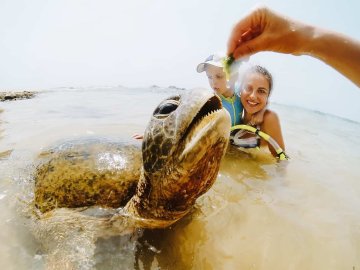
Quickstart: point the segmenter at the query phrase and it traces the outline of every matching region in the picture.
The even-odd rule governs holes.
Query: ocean
[[[280,118],[289,161],[279,162],[263,151],[252,151],[244,152],[237,149],[230,149],[222,162],[217,181],[207,193],[199,198],[192,212],[170,228],[159,230],[139,230],[135,237],[120,236],[97,241],[94,259],[94,269],[274,269],[347,269],[352,270],[360,268],[360,123],[313,111],[273,103],[270,108],[277,112]],[[31,190],[26,188],[31,180],[30,170],[38,154],[44,149],[60,140],[89,136],[108,136],[130,141],[133,134],[143,132],[154,108],[163,98],[185,90],[172,87],[129,88],[119,86],[115,87],[59,88],[42,91],[33,99],[0,102],[0,269],[45,269],[45,254],[27,227],[27,218],[21,210],[31,196]]]

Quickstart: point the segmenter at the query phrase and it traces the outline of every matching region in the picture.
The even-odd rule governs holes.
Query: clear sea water
[[[360,124],[317,112],[276,104],[271,107],[280,117],[287,150],[291,158],[289,162],[276,162],[268,153],[253,151],[247,153],[231,149],[222,162],[218,179],[210,191],[200,198],[191,214],[167,229],[139,231],[136,237],[121,236],[96,242],[95,269],[302,269],[360,269]],[[184,90],[160,88],[131,89],[120,87],[81,88],[59,88],[41,92],[36,98],[0,103],[0,269],[45,269],[43,252],[26,225],[26,218],[19,209],[28,198],[25,182],[29,180],[29,169],[38,153],[58,140],[93,135],[117,137],[126,140],[131,140],[131,134],[143,132],[154,108],[165,97]]]

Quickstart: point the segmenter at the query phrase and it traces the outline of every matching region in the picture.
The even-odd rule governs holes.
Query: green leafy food
[[[231,67],[232,63],[236,60],[235,59],[232,54],[228,56],[223,59],[223,70],[225,73],[227,82],[230,78],[231,71]]]

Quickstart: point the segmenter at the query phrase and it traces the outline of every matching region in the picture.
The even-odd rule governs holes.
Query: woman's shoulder
[[[279,145],[282,149],[285,149],[285,147],[282,135],[280,121],[278,114],[271,110],[266,110],[264,114],[264,120],[261,126],[261,130],[266,133],[274,139]],[[269,148],[273,155],[276,155],[275,150],[271,148],[269,144],[268,143]]]

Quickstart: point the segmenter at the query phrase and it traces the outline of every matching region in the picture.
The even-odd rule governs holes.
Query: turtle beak
[[[180,162],[191,163],[196,163],[205,156],[212,147],[220,141],[227,142],[229,138],[230,134],[230,117],[225,109],[220,109],[209,114],[203,117],[193,128],[189,133],[186,139],[185,147],[180,156],[179,157]]]

